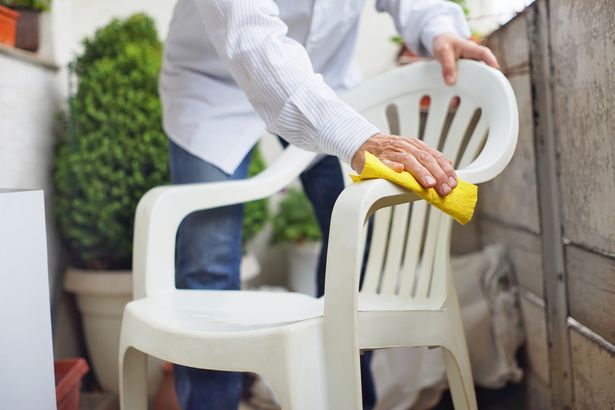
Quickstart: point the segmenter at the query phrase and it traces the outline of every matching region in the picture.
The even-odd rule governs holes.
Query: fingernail
[[[451,177],[449,177],[449,184],[451,188],[455,188],[453,187],[457,186],[457,182],[455,178]]]
[[[431,176],[428,175],[424,177],[425,184],[429,186],[433,186],[436,182],[435,179]]]
[[[451,192],[451,188],[450,187],[447,183],[443,183],[441,186],[441,193],[444,195],[446,195],[450,193]]]
[[[455,80],[455,79],[453,75],[448,75],[447,77],[446,75],[446,80],[447,84],[451,85],[454,84]]]

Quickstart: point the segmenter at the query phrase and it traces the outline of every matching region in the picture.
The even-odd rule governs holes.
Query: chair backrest
[[[346,100],[384,132],[406,136],[415,136],[441,151],[454,162],[459,177],[469,182],[480,183],[491,179],[501,172],[511,159],[517,141],[518,125],[516,101],[509,83],[500,72],[475,61],[459,61],[458,66],[458,82],[453,86],[444,85],[439,64],[435,62],[418,63],[395,70],[362,85],[345,96]],[[374,216],[372,237],[361,292],[384,295],[396,295],[402,298],[444,298],[446,293],[450,231],[452,219],[422,200],[380,209]]]

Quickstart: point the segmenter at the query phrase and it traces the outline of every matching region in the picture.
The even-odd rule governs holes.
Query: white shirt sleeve
[[[335,155],[349,164],[354,154],[365,141],[380,131],[340,99],[331,88],[326,85],[321,75],[314,73],[309,57],[304,47],[287,36],[287,27],[279,16],[279,9],[273,0],[194,0],[204,24],[205,29],[218,54],[237,83],[245,93],[259,115],[265,122],[270,131],[281,136],[293,144],[305,149]]]
[[[470,31],[462,9],[459,5],[450,1],[440,0],[377,0],[376,7],[379,12],[386,11],[392,16],[397,30],[404,39],[408,47],[417,54],[424,55],[432,55],[433,38],[439,34],[448,32],[457,34],[464,38],[470,38]]]

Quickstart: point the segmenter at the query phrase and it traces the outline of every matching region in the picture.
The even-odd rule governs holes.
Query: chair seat
[[[211,332],[232,332],[253,330],[280,326],[323,316],[323,299],[292,292],[175,290],[134,301],[129,303],[127,310],[142,321],[156,327],[168,329],[180,329],[184,331]],[[359,311],[437,310],[440,306],[432,301],[420,302],[416,300],[361,293],[359,300]]]
[[[184,331],[211,332],[232,332],[253,330],[279,326],[322,316],[323,308],[322,300],[297,293],[260,291],[216,291],[194,290],[174,290],[170,292],[151,296],[131,302],[127,306],[127,312],[156,328],[177,329]]]

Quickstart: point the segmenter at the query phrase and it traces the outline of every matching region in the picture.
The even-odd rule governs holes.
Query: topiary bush
[[[68,139],[59,144],[53,176],[56,190],[55,208],[58,225],[71,253],[73,264],[82,267],[98,269],[129,269],[131,265],[134,214],[139,199],[149,188],[168,182],[168,144],[161,127],[161,107],[157,90],[162,51],[153,20],[141,13],[122,20],[116,19],[84,41],[84,51],[71,65],[78,78],[77,92],[70,100],[70,114],[68,122]]]
[[[70,66],[78,78],[77,92],[70,100],[70,113],[67,123],[68,138],[58,146],[53,177],[56,191],[55,211],[60,231],[68,246],[74,266],[95,269],[131,269],[134,216],[138,201],[145,192],[154,186],[169,183],[168,162],[168,143],[161,127],[161,107],[157,90],[162,51],[153,20],[141,13],[122,20],[116,19],[84,41],[84,51]],[[246,203],[244,222],[244,244],[261,230],[269,219],[267,200]],[[257,146],[254,150],[248,173],[251,177],[266,168]]]
[[[293,242],[298,243],[309,241],[316,241],[322,239],[322,235],[315,215],[312,206],[304,192],[294,189],[289,189],[286,196],[280,203],[279,209],[272,222],[273,228],[273,243]]]

